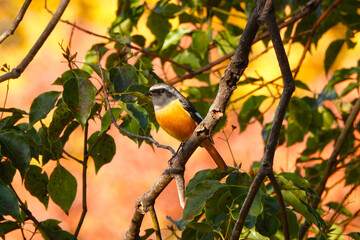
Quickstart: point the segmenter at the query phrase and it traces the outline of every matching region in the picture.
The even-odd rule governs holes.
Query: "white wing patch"
[[[201,119],[202,120],[203,120],[202,116],[197,112],[195,112],[195,115]]]

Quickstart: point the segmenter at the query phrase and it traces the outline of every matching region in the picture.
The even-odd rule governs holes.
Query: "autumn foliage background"
[[[117,151],[112,163],[103,166],[96,175],[91,160],[89,165],[88,184],[88,213],[79,236],[80,239],[117,239],[123,237],[131,219],[135,200],[147,190],[167,166],[171,152],[144,144],[139,148],[131,140],[120,135],[117,130],[113,129],[109,132],[115,139]],[[14,107],[28,111],[34,98],[44,92],[54,90],[61,90],[59,86],[51,85],[68,67],[62,55],[61,46],[69,45],[72,53],[77,52],[76,61],[82,62],[86,52],[100,39],[75,29],[65,23],[59,23],[50,37],[20,78],[2,83],[0,89],[0,107]],[[0,64],[6,63],[12,67],[16,66],[39,36],[51,17],[44,7],[44,1],[34,1],[16,33],[0,45]],[[116,1],[111,0],[93,1],[80,0],[71,2],[62,19],[71,21],[93,32],[105,35],[115,17]],[[326,76],[323,65],[326,47],[311,47],[311,55],[306,58],[298,77],[307,83],[310,88],[316,92],[320,92],[335,68],[356,66],[360,50],[360,44],[350,50],[343,48]],[[228,136],[232,131],[231,124],[238,127],[230,137],[229,142],[237,163],[241,163],[241,168],[248,172],[253,161],[260,161],[263,155],[264,144],[261,134],[261,125],[257,122],[248,126],[245,132],[238,134],[239,125],[235,114],[229,113],[229,123],[224,130]],[[81,195],[79,191],[68,216],[57,206],[50,202],[48,210],[26,191],[20,191],[20,197],[27,200],[28,205],[39,220],[50,218],[60,219],[62,228],[71,232],[75,230],[81,210]],[[164,227],[170,224],[165,215],[177,220],[183,215],[179,203],[174,182],[156,200],[157,210],[160,220],[160,226]],[[276,58],[272,50],[251,63],[244,73],[248,76],[265,76],[268,80],[279,76],[280,72],[272,59]],[[274,169],[278,172],[295,170],[295,163],[305,143],[298,143],[289,147],[280,147],[276,152]],[[197,171],[208,168],[216,168],[204,149],[198,149],[188,162],[185,175],[187,181],[192,178]],[[2,0],[0,4],[0,32],[4,31],[11,23],[22,3],[18,1]],[[232,157],[222,131],[214,137],[216,146],[228,165],[232,165]],[[82,132],[80,128],[67,146],[67,151],[81,159],[83,139]],[[320,39],[318,46],[327,46],[346,30],[339,24]],[[152,135],[161,143],[165,143],[176,149],[179,143],[160,130]],[[81,165],[73,161],[62,160],[62,164],[80,181],[81,173]],[[360,207],[359,189],[356,189],[349,198],[348,209],[357,211]],[[297,62],[303,48],[300,44],[293,44],[289,58],[290,65]],[[147,42],[151,42],[153,36],[145,25],[145,19],[141,18],[136,30],[147,36]],[[340,186],[326,200],[339,200],[348,189]],[[260,41],[253,48],[252,56],[256,56],[265,49]],[[191,79],[176,85],[177,88],[184,88],[195,83]],[[232,24],[244,26],[246,21],[240,21],[235,17],[230,17]],[[234,93],[233,99],[241,96],[247,89],[240,88]],[[22,189],[21,177],[17,174],[15,188]],[[47,8],[55,9],[58,1],[47,1]],[[152,226],[149,216],[146,216],[143,230]],[[8,239],[19,239],[20,233],[16,232],[7,235]],[[166,76],[154,63],[155,71],[162,79]],[[322,152],[324,158],[331,153],[331,149],[326,149]],[[297,89],[296,96],[306,96],[305,92]],[[359,231],[359,220],[352,227],[354,231]],[[272,114],[267,114],[264,122],[271,121]],[[178,27],[178,22],[175,20],[171,22],[173,28]],[[360,41],[360,35],[356,34],[354,38],[355,43]],[[337,181],[336,176],[330,180],[329,186]],[[55,163],[45,166],[49,170],[55,167]],[[220,81],[217,76],[212,76],[212,82]],[[92,124],[91,132],[97,131],[97,126]],[[171,79],[173,73],[169,70],[167,78]],[[190,39],[185,39],[182,44],[189,44]],[[152,1],[147,1],[151,7]],[[52,119],[45,119],[45,123]]]

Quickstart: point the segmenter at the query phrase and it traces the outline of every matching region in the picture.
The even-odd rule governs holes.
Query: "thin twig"
[[[83,149],[84,147],[83,153],[84,159],[82,162],[83,167],[82,176],[82,211],[76,230],[74,234],[73,239],[76,240],[78,236],[83,223],[87,212],[87,165],[89,156],[88,155],[88,150],[87,146],[88,142],[88,121],[85,126],[84,133],[84,144]]]
[[[343,1],[341,0],[336,0],[319,18],[313,26],[311,30],[310,36],[309,36],[305,45],[301,56],[298,64],[294,72],[294,76],[295,80],[298,73],[305,58],[306,54],[309,49],[312,42],[312,40],[316,31],[320,25],[323,20]]]
[[[177,78],[170,81],[169,84],[174,84],[182,81],[186,79],[189,79],[210,69],[214,66],[219,64],[229,59],[234,56],[235,51],[220,57],[221,58],[215,60],[207,65],[200,68],[196,70],[194,70],[190,73],[183,75]],[[321,0],[312,0],[306,3],[306,5],[301,12],[297,14],[290,19],[278,25],[278,28],[281,29],[290,25],[299,20],[303,18],[315,10],[319,4],[320,4]],[[269,32],[265,32],[254,39],[253,43],[255,43],[264,39],[269,36]]]
[[[30,63],[49,36],[53,30],[60,19],[66,8],[67,7],[70,0],[62,0],[59,5],[55,13],[45,29],[31,49],[19,65],[10,72],[0,76],[0,83],[9,79],[15,79],[19,77]]]
[[[30,219],[34,222],[35,226],[41,230],[52,240],[60,240],[60,238],[48,229],[47,228],[43,226],[43,224],[36,219],[31,212],[20,198],[15,190],[11,184],[9,186],[15,195],[19,202],[20,207],[22,210],[27,216]]]
[[[312,206],[313,208],[317,208],[318,204],[320,203],[321,197],[325,189],[327,181],[332,174],[338,162],[337,159],[341,149],[345,142],[347,137],[360,110],[360,97],[356,102],[347,119],[345,125],[340,134],[336,142],[332,153],[328,161],[327,160],[327,165],[325,170],[322,176],[323,176],[316,190],[317,196],[313,201]],[[299,239],[302,239],[310,226],[310,224],[306,222],[301,226],[299,233]]]
[[[72,159],[81,164],[83,164],[83,161],[77,158],[69,153],[64,149],[63,148],[63,153]]]
[[[151,218],[153,223],[156,236],[156,238],[157,240],[161,240],[162,239],[160,229],[159,223],[156,213],[154,206],[152,204],[151,210],[150,208],[150,212]]]
[[[7,38],[12,35],[13,35],[18,26],[22,20],[29,6],[32,1],[33,0],[25,0],[25,1],[20,10],[9,29],[8,29],[0,35],[0,44]]]
[[[351,195],[354,190],[358,187],[358,185],[354,185],[350,190],[343,198],[343,199],[337,208],[334,213],[331,217],[328,223],[328,226],[331,227],[334,223],[336,219],[340,214],[344,206],[345,201],[347,201],[349,196]]]
[[[129,43],[125,43],[117,39],[95,33],[68,21],[69,20],[61,20],[60,18],[60,21],[90,35],[104,39],[109,40],[107,41],[115,42],[126,45],[128,47],[135,50],[147,55],[158,58],[166,62],[170,62],[178,67],[183,69],[187,71],[191,71],[192,70],[188,67],[182,64],[176,62],[171,59],[168,58],[158,54],[133,45]],[[52,13],[51,11],[48,12]]]
[[[7,101],[8,97],[9,89],[10,81],[8,80],[5,94],[3,108],[7,107],[6,106]],[[4,112],[2,111],[1,113],[0,120],[4,117],[3,116]]]

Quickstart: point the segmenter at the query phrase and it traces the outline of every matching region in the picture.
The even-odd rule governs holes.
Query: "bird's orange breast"
[[[164,129],[168,134],[182,142],[184,142],[189,139],[195,129],[197,124],[192,118],[189,113],[185,110],[179,100],[175,100],[166,106],[160,109],[155,111],[155,115],[160,127]]]

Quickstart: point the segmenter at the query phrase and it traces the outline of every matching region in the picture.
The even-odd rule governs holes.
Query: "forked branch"
[[[266,147],[265,154],[261,164],[260,169],[254,180],[254,181],[250,188],[244,203],[241,209],[231,237],[232,240],[239,239],[247,215],[250,210],[253,201],[265,177],[268,176],[275,188],[277,185],[276,179],[273,175],[273,165],[275,150],[278,144],[279,134],[289,101],[295,89],[295,85],[292,74],[278,28],[273,10],[271,10],[266,19],[266,24],[268,28],[269,34],[272,41],[277,58],[280,69],[283,77],[284,87],[283,93],[280,99],[275,115]],[[281,211],[282,215],[281,217],[285,239],[290,239],[287,227],[287,221],[285,207],[282,200],[281,192],[277,189],[276,193],[278,196],[279,205],[282,209]]]
[[[183,171],[189,158],[196,149],[207,136],[208,133],[212,131],[225,113],[226,106],[232,93],[236,88],[236,83],[237,83],[248,64],[248,58],[251,47],[259,27],[258,18],[258,12],[261,12],[264,5],[264,0],[258,0],[256,8],[251,16],[243,33],[233,58],[224,73],[220,81],[219,90],[215,99],[207,115],[195,130],[193,134],[180,150],[173,158],[169,166],[148,191],[136,201],[135,210],[130,226],[126,234],[125,239],[136,239],[139,237],[139,233],[143,217],[146,212],[150,210],[156,199],[159,195],[170,182],[172,180],[174,172],[179,171]]]

